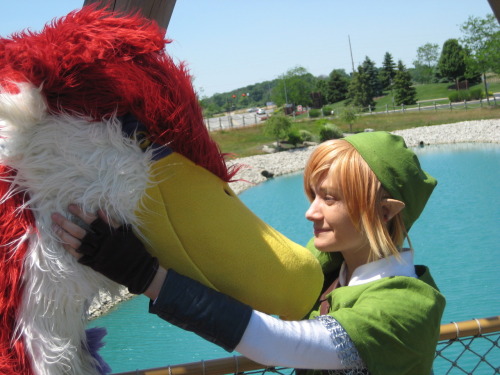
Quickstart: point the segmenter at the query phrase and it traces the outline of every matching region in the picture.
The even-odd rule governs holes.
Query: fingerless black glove
[[[116,229],[99,218],[90,224],[91,230],[82,240],[82,244],[76,251],[84,255],[78,261],[82,264],[88,266],[112,280],[127,287],[131,294],[141,294],[145,292],[151,283],[158,269],[159,265],[158,259],[150,255],[140,241],[134,234],[130,227],[124,225]]]

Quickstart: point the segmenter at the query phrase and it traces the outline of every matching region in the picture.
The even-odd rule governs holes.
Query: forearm
[[[242,338],[235,350],[247,357],[259,363],[270,366],[280,366],[309,369],[325,370],[359,368],[363,368],[364,366],[352,342],[345,331],[333,318],[329,317],[335,328],[330,330],[331,324],[326,324],[320,320],[284,321],[254,310],[252,317]]]
[[[152,300],[156,300],[161,290],[163,284],[164,284],[167,274],[167,270],[160,266],[157,272],[148,288],[144,293],[144,295],[148,297]]]
[[[252,308],[226,295],[205,286],[196,281],[181,275],[170,269],[167,273],[160,291],[155,300],[150,302],[150,312],[156,314],[163,319],[181,328],[191,331],[229,351],[233,351],[243,335],[252,314]]]
[[[213,290],[193,280],[178,274],[172,270],[168,270],[167,277],[157,276],[153,282],[164,280],[159,294],[154,292],[158,288],[152,285],[148,290],[149,296],[156,299],[150,303],[150,312],[184,329],[191,331],[229,351],[235,350],[255,361],[265,365],[317,369],[337,369],[358,367],[362,364],[354,347],[347,334],[335,320],[331,318],[336,325],[336,331],[330,330],[321,320],[283,321],[254,310],[250,307],[223,294]],[[347,359],[346,348],[350,350]],[[165,272],[161,268],[159,272]]]

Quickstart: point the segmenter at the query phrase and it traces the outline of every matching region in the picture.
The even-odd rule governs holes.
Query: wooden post
[[[172,15],[176,0],[84,0],[84,6],[87,5],[97,3],[100,9],[104,8],[111,11],[118,12],[133,12],[140,11],[143,16],[149,19],[156,21],[160,27],[167,29],[169,23]]]
[[[498,1],[496,0],[488,0],[489,3],[495,16],[500,23],[500,5]]]

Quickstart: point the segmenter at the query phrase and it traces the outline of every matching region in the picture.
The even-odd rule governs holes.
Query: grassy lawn
[[[449,103],[448,97],[454,90],[449,88],[451,83],[435,83],[433,84],[429,84],[415,85],[417,93],[417,100],[423,104],[427,104],[435,102],[439,104]],[[390,111],[392,108],[392,101],[393,95],[389,90],[385,96],[375,99],[376,105],[375,111],[384,111],[387,105]],[[489,84],[489,92],[500,92],[500,82],[494,82]],[[482,82],[478,84],[470,87],[470,89],[479,88],[484,91],[484,86]]]
[[[401,113],[371,115],[359,116],[357,120],[353,125],[353,131],[356,132],[362,131],[367,128],[371,128],[375,130],[384,130],[388,131],[406,129],[416,127],[451,123],[471,120],[488,119],[495,119],[500,118],[500,106],[497,107],[470,109],[466,111],[465,109],[451,111],[446,109],[435,111],[409,112]],[[248,156],[265,153],[262,150],[263,145],[271,145],[275,140],[263,134],[263,124],[258,125],[221,131],[215,131],[211,133],[213,139],[217,142],[223,153],[230,153],[238,157]],[[295,128],[306,130],[310,132],[319,140],[319,131],[321,126],[316,120],[302,119],[294,123]],[[345,132],[349,132],[349,126],[337,118],[335,118],[330,121]]]
[[[223,153],[235,154],[235,156],[240,157],[265,153],[262,150],[263,145],[272,143],[274,141],[271,137],[264,135],[263,126],[264,125],[261,124],[252,126],[239,128],[234,128],[229,130],[215,131],[211,133],[212,137],[218,144]]]

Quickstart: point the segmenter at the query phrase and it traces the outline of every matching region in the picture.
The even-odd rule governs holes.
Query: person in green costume
[[[445,300],[435,284],[427,267],[413,265],[413,249],[403,249],[403,243],[412,225],[421,213],[437,183],[435,179],[423,171],[415,154],[407,148],[402,138],[386,132],[366,132],[323,143],[313,151],[304,171],[304,187],[311,204],[305,215],[313,224],[314,237],[308,245],[322,266],[325,277],[325,285],[317,303],[306,319],[299,321],[284,321],[260,312],[221,293],[217,292],[171,270],[164,270],[126,227],[116,228],[108,223],[104,213],[90,214],[73,205],[68,210],[92,227],[89,232],[57,213],[53,213],[54,229],[68,251],[85,264],[138,294],[143,293],[150,298],[149,311],[182,328],[192,331],[229,351],[235,350],[255,361],[268,366],[280,366],[326,371],[330,374],[419,375],[431,374]]]

